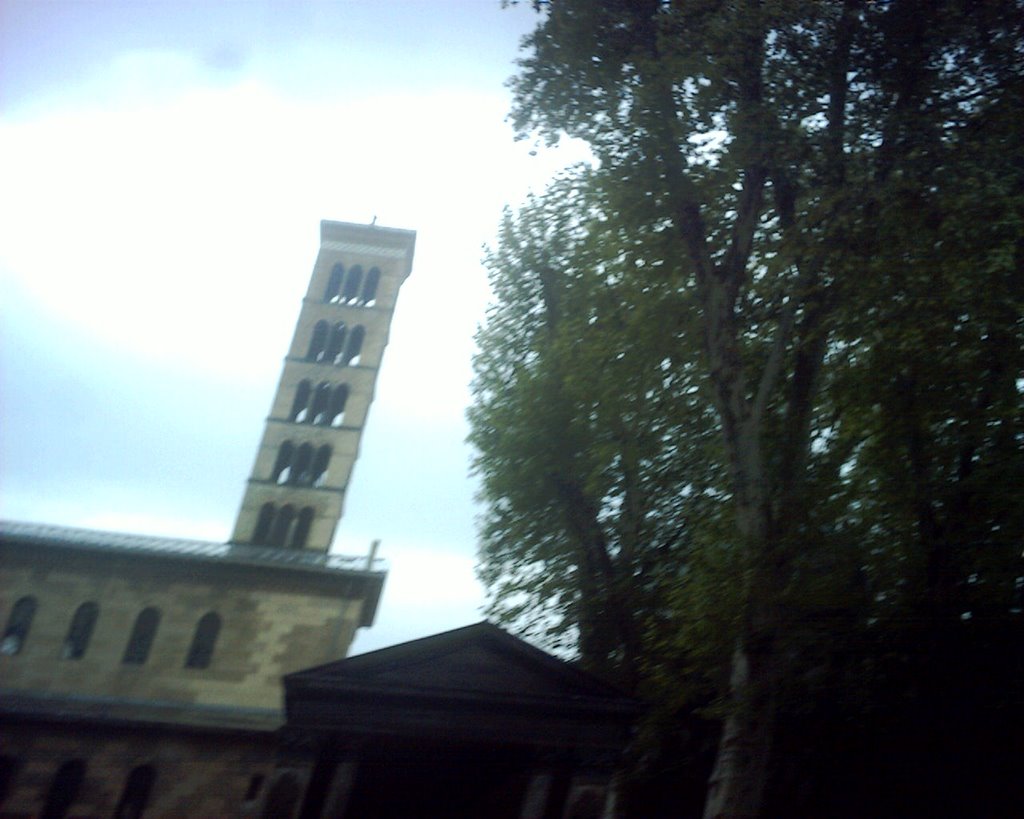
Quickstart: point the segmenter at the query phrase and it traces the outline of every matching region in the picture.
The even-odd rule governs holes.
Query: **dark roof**
[[[301,671],[284,676],[288,725],[364,734],[414,734],[426,731],[450,731],[465,737],[518,736],[522,742],[585,743],[622,747],[624,735],[640,710],[637,702],[622,692],[565,661],[544,652],[486,622],[481,623]]]
[[[336,590],[343,594],[356,591],[364,598],[361,626],[372,625],[387,572],[381,560],[369,564],[367,558],[320,553],[310,550],[292,550],[104,531],[16,521],[0,521],[0,546],[34,550],[41,549],[69,550],[74,553],[139,558],[172,562],[178,565],[204,564],[286,577],[302,578],[303,583]]]

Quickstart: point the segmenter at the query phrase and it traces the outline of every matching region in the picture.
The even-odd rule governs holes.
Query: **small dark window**
[[[348,385],[342,384],[336,387],[332,394],[330,408],[328,423],[332,426],[340,426],[344,418],[344,413],[349,393]]]
[[[261,507],[255,530],[252,536],[252,543],[255,545],[266,545],[274,515],[275,507],[273,503],[267,502]]]
[[[323,359],[324,351],[327,341],[328,329],[328,323],[325,321],[319,321],[314,327],[309,347],[306,358],[307,361],[320,361]]]
[[[351,268],[345,283],[342,299],[343,303],[352,303],[356,301],[359,295],[362,276],[362,268],[357,265]]]
[[[330,403],[331,384],[323,381],[317,388],[313,401],[311,413],[312,417],[311,420],[313,424],[321,425],[329,422],[328,410]]]
[[[341,362],[344,365],[356,365],[358,364],[365,333],[363,326],[357,326],[353,330],[349,338],[347,346]]]
[[[344,269],[341,264],[337,264],[333,267],[324,297],[324,303],[335,302],[338,300],[344,274]]]
[[[304,507],[299,513],[295,529],[291,543],[292,548],[300,549],[305,547],[314,517],[314,509],[311,507]]]
[[[63,819],[71,806],[75,801],[85,776],[86,764],[83,759],[75,759],[63,763],[56,772],[51,782],[45,803],[40,814],[40,819]]]
[[[158,609],[154,607],[148,607],[138,614],[121,662],[126,664],[143,665],[148,658],[159,624],[161,615]]]
[[[292,816],[300,795],[300,790],[297,778],[293,773],[285,773],[275,781],[268,794],[262,814],[263,819],[285,819]]]
[[[326,478],[328,468],[331,456],[332,450],[329,445],[323,445],[317,451],[311,470],[311,483],[315,486],[320,486]]]
[[[86,602],[79,606],[72,619],[63,645],[62,656],[66,659],[79,659],[84,656],[93,632],[99,611],[98,603],[92,602]]]
[[[268,541],[268,545],[275,547],[283,547],[287,541],[288,534],[295,516],[295,511],[292,505],[288,504],[281,508],[275,517],[274,523]]]
[[[371,305],[376,301],[376,297],[380,276],[380,270],[374,266],[369,272],[364,283],[362,295],[360,299],[360,303],[367,306]]]
[[[307,419],[309,398],[311,390],[311,386],[309,380],[302,380],[297,386],[295,395],[289,418],[293,422],[301,423]]]
[[[332,328],[326,351],[322,360],[328,364],[337,364],[345,347],[345,341],[347,332],[347,328],[344,322],[339,322]]]
[[[221,625],[221,619],[216,612],[207,612],[198,622],[184,667],[204,669],[209,667]]]
[[[254,774],[250,779],[248,787],[245,794],[244,801],[249,802],[255,801],[259,794],[264,781],[264,776],[261,774]]]
[[[294,449],[293,444],[289,441],[284,441],[280,447],[271,476],[271,480],[279,484],[283,484],[287,482],[292,471],[291,466],[294,455]]]
[[[143,765],[135,768],[131,771],[127,779],[119,802],[114,814],[114,819],[140,819],[147,805],[156,776],[155,768],[151,765]]]
[[[2,640],[0,640],[0,654],[7,655],[16,655],[22,650],[31,626],[37,606],[36,597],[26,596],[19,599],[12,608],[7,623]]]
[[[313,482],[313,476],[311,472],[311,466],[313,458],[313,447],[308,443],[304,443],[298,447],[293,463],[291,474],[290,483],[300,486],[310,486]]]

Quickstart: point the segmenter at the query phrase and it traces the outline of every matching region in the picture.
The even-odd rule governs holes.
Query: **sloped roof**
[[[413,735],[440,729],[475,738],[517,735],[524,741],[538,741],[546,735],[555,742],[576,741],[617,745],[638,711],[638,704],[621,691],[507,633],[489,622],[480,623],[290,674],[284,678],[288,725],[326,728],[362,734],[383,733]]]

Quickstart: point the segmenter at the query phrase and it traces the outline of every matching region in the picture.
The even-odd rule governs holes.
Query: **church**
[[[374,553],[345,557],[331,552],[401,285],[411,272],[416,237],[413,231],[324,220],[315,265],[229,543],[214,543],[15,522],[0,522],[0,819],[7,817],[422,817],[538,819],[609,817],[615,813],[614,773],[636,715],[636,703],[600,681],[485,622],[363,655],[347,657],[357,629],[372,626],[387,573]]]

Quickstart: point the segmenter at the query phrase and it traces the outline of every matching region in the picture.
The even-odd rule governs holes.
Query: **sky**
[[[403,286],[334,551],[362,555],[378,537],[390,571],[376,625],[356,637],[356,654],[480,620],[484,593],[474,575],[477,506],[465,439],[473,338],[489,299],[481,248],[493,239],[504,205],[516,205],[564,166],[586,157],[577,145],[549,149],[513,138],[508,88],[521,38],[537,23],[528,3],[502,10],[499,0],[236,2],[0,0],[0,518],[225,542],[229,537],[318,248],[320,219],[376,223],[418,231],[412,275]]]

